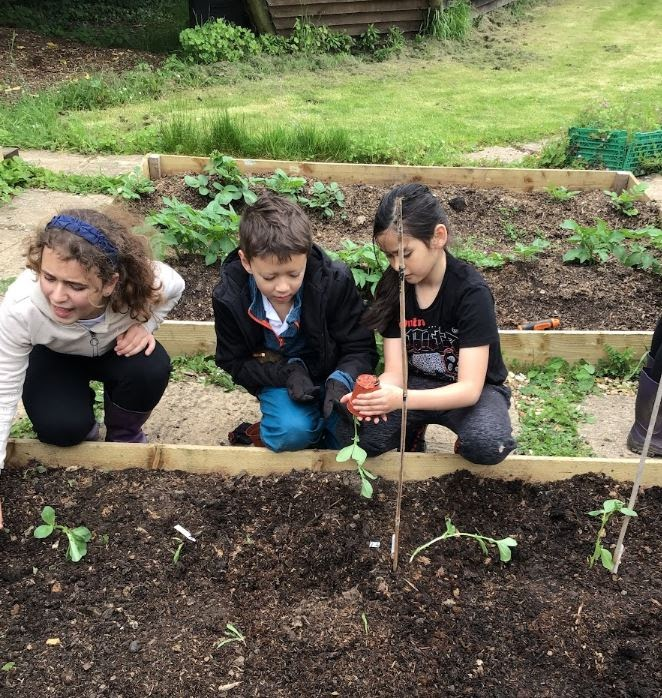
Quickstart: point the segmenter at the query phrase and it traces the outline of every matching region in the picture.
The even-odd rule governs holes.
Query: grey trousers
[[[497,386],[485,384],[479,402],[470,407],[447,410],[407,410],[407,433],[410,434],[428,424],[439,424],[452,430],[458,437],[455,451],[472,463],[484,465],[499,464],[517,445],[512,436],[512,429],[508,411],[510,403],[510,389],[505,386]],[[362,422],[359,435],[361,447],[365,449],[369,456],[374,456],[399,447],[400,437],[401,410],[389,413],[387,422]],[[429,389],[442,386],[440,382],[431,377],[411,375],[408,382],[410,389]]]

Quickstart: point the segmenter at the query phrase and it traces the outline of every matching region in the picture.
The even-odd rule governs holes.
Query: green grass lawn
[[[603,103],[626,106],[633,112],[652,112],[662,104],[662,43],[658,40],[662,20],[662,3],[645,0],[584,0],[579,9],[575,0],[553,0],[534,4],[520,23],[504,22],[498,27],[491,18],[465,45],[429,44],[408,50],[401,58],[383,63],[371,63],[349,60],[334,68],[313,71],[300,69],[233,79],[221,85],[177,92],[167,99],[125,105],[103,111],[77,112],[61,117],[93,151],[101,141],[106,149],[133,151],[160,149],[159,125],[181,118],[201,124],[226,111],[253,133],[278,126],[294,130],[306,124],[320,129],[343,128],[354,143],[361,144],[362,159],[369,160],[369,152],[387,153],[389,159],[408,163],[445,164],[461,162],[461,154],[489,146],[536,140],[562,133],[575,123],[583,109]]]

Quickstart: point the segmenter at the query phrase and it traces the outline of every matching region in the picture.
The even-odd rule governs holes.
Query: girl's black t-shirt
[[[446,252],[447,264],[443,281],[436,298],[428,308],[422,309],[418,306],[414,285],[406,284],[405,295],[406,341],[409,360],[409,369],[419,374],[437,377],[443,382],[456,382],[460,349],[489,345],[489,357],[486,378],[486,384],[502,385],[508,375],[501,353],[493,296],[485,280],[473,266],[455,258]],[[383,334],[385,338],[400,338],[399,319],[396,317]]]

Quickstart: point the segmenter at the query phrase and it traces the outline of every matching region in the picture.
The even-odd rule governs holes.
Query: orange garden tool
[[[538,331],[554,329],[558,329],[561,323],[559,318],[548,318],[546,319],[524,323],[517,326],[518,330],[533,330]]]

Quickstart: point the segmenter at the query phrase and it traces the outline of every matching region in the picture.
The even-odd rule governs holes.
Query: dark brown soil
[[[45,88],[61,82],[83,78],[91,73],[106,71],[119,72],[128,70],[140,63],[145,63],[155,66],[163,62],[163,56],[127,49],[94,47],[63,39],[51,39],[25,29],[0,27],[0,98],[12,99],[24,94],[33,94]]]
[[[232,478],[132,470],[110,474],[80,470],[37,472],[8,471],[2,475],[6,529],[0,533],[0,665],[14,664],[0,674],[0,693],[15,698],[52,695],[68,697],[220,696],[383,696],[596,697],[605,695],[654,698],[662,685],[661,616],[662,581],[657,553],[662,532],[662,489],[648,488],[637,501],[639,516],[628,528],[627,551],[616,579],[599,565],[589,570],[585,559],[591,553],[598,522],[585,514],[611,496],[627,499],[630,488],[593,475],[542,486],[478,479],[467,472],[405,486],[399,571],[392,574],[389,554],[394,512],[394,484],[378,481],[373,501],[358,497],[352,475],[300,473],[268,478]],[[65,541],[37,540],[32,534],[43,505],[53,504],[62,524],[88,526],[95,535],[81,564],[65,561]],[[512,562],[501,564],[494,552],[489,560],[470,539],[444,540],[410,563],[411,549],[444,531],[444,517],[450,515],[460,530],[518,539]],[[178,564],[173,564],[177,523],[189,528],[198,542],[185,544]],[[244,634],[245,642],[215,647],[230,622]],[[610,526],[605,543],[615,543],[619,523]]]
[[[585,192],[566,202],[555,201],[546,193],[517,193],[501,190],[478,190],[455,187],[445,187],[434,190],[448,212],[456,245],[468,245],[482,252],[512,252],[517,241],[528,245],[537,237],[545,237],[552,245],[534,261],[511,263],[500,268],[482,270],[495,295],[499,327],[511,330],[522,322],[554,316],[561,318],[562,329],[629,330],[652,330],[656,324],[662,305],[662,284],[658,275],[626,267],[614,260],[602,265],[583,266],[563,264],[562,255],[573,245],[566,240],[572,233],[559,227],[564,220],[572,219],[585,226],[595,225],[597,219],[604,219],[611,229],[659,226],[659,212],[654,203],[640,202],[638,216],[630,219],[613,208],[607,196],[601,191]],[[372,221],[377,205],[386,188],[362,185],[342,186],[346,197],[346,208],[329,220],[312,214],[315,241],[327,249],[339,249],[346,238],[361,243],[371,241]],[[208,268],[200,258],[183,257],[172,261],[186,280],[187,286],[183,299],[169,317],[173,319],[212,320],[210,296],[218,277],[218,264]],[[142,213],[160,208],[162,195],[174,196],[196,207],[204,207],[208,201],[184,184],[182,176],[158,180],[156,192],[135,207]],[[460,196],[465,204],[464,210],[455,211],[449,203]]]

